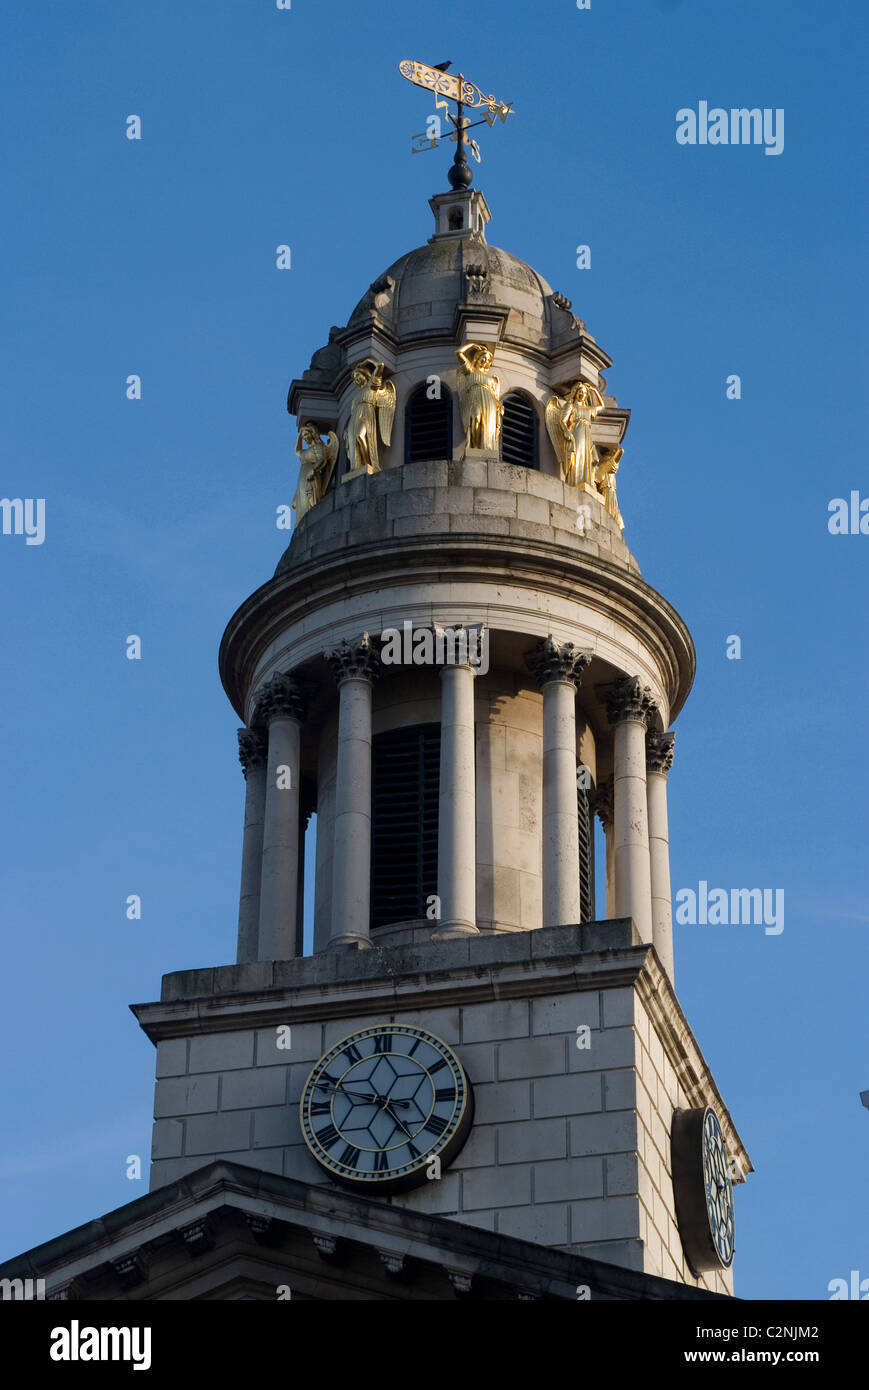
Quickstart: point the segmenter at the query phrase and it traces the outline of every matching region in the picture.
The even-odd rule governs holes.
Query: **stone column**
[[[264,687],[255,708],[254,722],[268,731],[258,955],[259,960],[292,959],[296,951],[299,844],[300,737],[303,708],[298,685],[291,676],[279,672]]]
[[[441,729],[438,838],[438,893],[440,900],[440,919],[432,937],[437,939],[477,934],[476,913],[476,823],[474,670],[466,660],[458,664],[445,665],[441,670]]]
[[[339,689],[338,739],[334,826],[333,882],[332,892],[330,946],[353,945],[362,948],[370,947],[371,807],[372,766],[372,698],[373,682],[379,670],[379,654],[367,632],[356,642],[345,641],[323,654],[332,666]]]
[[[650,856],[653,941],[665,973],[673,984],[674,968],[667,804],[668,774],[672,766],[675,734],[671,733],[648,733],[646,742],[647,797]]]
[[[237,964],[257,961],[259,925],[265,802],[267,740],[262,730],[240,729],[238,733],[239,756],[246,783],[244,824],[238,930]]]
[[[579,924],[581,920],[577,794],[576,690],[584,669],[591,662],[592,652],[578,649],[572,642],[556,643],[550,635],[525,657],[543,693],[543,921],[542,926]]]
[[[595,812],[601,821],[605,836],[605,870],[606,888],[605,911],[606,919],[611,920],[615,918],[615,896],[613,802],[613,787],[612,778],[608,778],[597,787],[595,793]]]
[[[633,918],[644,943],[653,941],[646,779],[645,737],[648,719],[656,708],[650,690],[635,677],[621,679],[606,698],[610,722],[615,726],[613,759],[615,912],[617,918]]]

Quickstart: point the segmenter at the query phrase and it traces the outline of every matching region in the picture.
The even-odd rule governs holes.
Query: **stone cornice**
[[[312,623],[317,610],[338,598],[349,599],[410,582],[423,584],[444,580],[457,588],[482,583],[502,583],[506,572],[512,585],[570,600],[581,590],[584,600],[605,619],[615,619],[653,654],[666,680],[672,722],[690,692],[695,666],[694,646],[686,625],[673,607],[637,573],[616,562],[559,544],[502,536],[452,534],[447,537],[392,538],[354,545],[352,552],[340,551],[315,558],[266,582],[247,599],[229,621],[221,643],[219,662],[223,686],[239,717],[244,720],[246,693],[264,651],[295,622]]]
[[[466,1288],[478,1274],[500,1285],[500,1296],[576,1300],[576,1286],[586,1283],[595,1299],[720,1300],[723,1296],[689,1285],[460,1223],[445,1217],[390,1204],[325,1184],[311,1184],[225,1160],[207,1162],[180,1180],[138,1198],[100,1218],[26,1252],[0,1266],[2,1277],[45,1277],[49,1299],[69,1289],[80,1302],[123,1298],[123,1288],[106,1270],[139,1265],[146,1277],[153,1252],[162,1254],[163,1271],[137,1290],[139,1300],[192,1296],[209,1255],[199,1252],[194,1263],[185,1247],[185,1232],[202,1228],[235,1259],[256,1260],[262,1245],[255,1233],[267,1227],[277,1253],[251,1274],[255,1284],[275,1287],[275,1264],[297,1271],[301,1287],[329,1279],[328,1261],[340,1252],[349,1257],[379,1254],[386,1268],[412,1271],[414,1264],[443,1273],[445,1287]],[[204,1276],[201,1297],[212,1286],[216,1298],[227,1277],[220,1258]],[[299,1238],[325,1263],[312,1271]],[[168,1265],[164,1256],[174,1243],[180,1257]]]

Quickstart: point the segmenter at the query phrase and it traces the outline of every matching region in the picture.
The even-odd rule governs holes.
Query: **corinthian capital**
[[[239,758],[245,778],[253,770],[265,766],[267,758],[267,739],[262,729],[239,729],[238,734],[238,746]]]
[[[345,639],[335,647],[326,650],[323,654],[331,666],[338,685],[349,679],[364,679],[373,682],[380,672],[380,660],[378,648],[368,633],[364,633],[358,640],[352,641]]]
[[[268,682],[261,687],[256,700],[252,723],[258,726],[267,726],[273,719],[289,717],[300,721],[304,716],[304,704],[297,681],[290,674],[276,673]]]
[[[610,777],[597,785],[594,794],[594,811],[601,821],[602,825],[607,828],[613,824],[613,779]]]
[[[667,733],[648,733],[646,739],[646,761],[647,771],[659,773],[666,775],[672,769],[675,735],[672,731]]]
[[[616,724],[626,721],[639,723],[645,726],[657,708],[650,688],[642,684],[637,676],[619,680],[613,689],[604,695],[610,724]]]
[[[551,681],[565,681],[577,686],[580,682],[583,672],[591,661],[593,653],[586,649],[579,649],[573,642],[557,643],[551,634],[544,639],[540,640],[532,650],[526,654],[525,660],[540,687]]]

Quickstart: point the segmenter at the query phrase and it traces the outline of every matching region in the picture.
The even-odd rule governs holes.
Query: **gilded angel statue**
[[[295,512],[297,521],[324,497],[330,487],[339,450],[338,434],[329,430],[328,439],[324,444],[318,427],[311,423],[304,423],[299,429],[295,450],[300,463],[299,479],[292,507]]]
[[[618,470],[620,460],[624,452],[619,446],[599,451],[599,458],[595,470],[595,484],[603,499],[607,510],[623,530],[624,524],[617,501],[615,475]]]
[[[545,410],[545,419],[548,432],[561,467],[563,481],[573,486],[583,485],[593,487],[594,471],[597,460],[597,451],[591,436],[591,425],[596,415],[604,406],[604,401],[596,387],[583,381],[577,381],[570,387],[566,399],[554,394],[548,401]]]
[[[366,358],[353,366],[352,379],[357,389],[352,401],[350,418],[344,436],[351,470],[365,467],[369,473],[380,471],[378,437],[387,447],[390,443],[396,407],[396,390],[393,382],[382,380],[386,364]]]
[[[494,357],[493,351],[487,346],[477,343],[469,343],[455,352],[461,365],[458,374],[457,383],[462,423],[466,433],[466,448],[497,452],[503,409],[500,399],[500,379],[490,372]]]

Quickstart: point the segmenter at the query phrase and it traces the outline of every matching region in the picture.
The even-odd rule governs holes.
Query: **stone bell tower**
[[[474,1097],[473,1121],[441,1170],[411,1188],[369,1182],[361,1200],[379,1205],[386,1269],[401,1272],[400,1231],[429,1215],[478,1233],[586,1258],[687,1289],[731,1292],[732,1226],[704,1212],[750,1171],[750,1162],[675,995],[666,807],[676,719],[694,679],[694,649],[684,621],[642,575],[626,541],[614,483],[630,415],[606,389],[611,361],[566,300],[525,262],[488,243],[489,207],[480,191],[464,188],[432,197],[433,235],[381,273],[288,393],[300,464],[295,531],[274,573],[230,619],[219,654],[223,684],[240,721],[239,748],[246,783],[237,964],[165,976],[162,1001],[135,1009],[158,1054],[151,1194],[220,1158],[340,1195],[339,1150],[315,1152],[304,1119],[311,1070],[345,1037],[394,1026],[429,1032],[457,1057]],[[706,1151],[674,1139],[684,1114],[714,1117],[730,1177],[709,1177]],[[317,814],[313,954],[302,955],[303,864]],[[449,1276],[466,1293],[476,1276],[471,1262]],[[605,830],[605,862],[595,862],[594,817]],[[389,1098],[367,1097],[392,1115]]]

